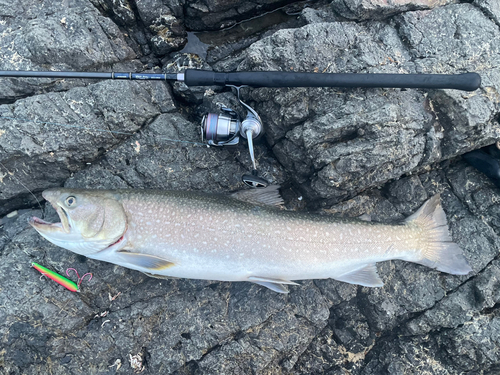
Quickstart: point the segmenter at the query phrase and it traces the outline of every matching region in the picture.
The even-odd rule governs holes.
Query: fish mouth
[[[47,232],[64,232],[68,234],[71,233],[71,226],[69,222],[68,216],[63,208],[49,201],[53,207],[56,211],[61,221],[57,223],[52,223],[44,220],[37,217],[31,217],[28,222],[32,226],[38,231]]]

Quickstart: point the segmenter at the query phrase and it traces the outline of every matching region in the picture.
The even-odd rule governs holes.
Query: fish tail
[[[453,242],[449,233],[447,221],[445,213],[440,203],[440,195],[437,194],[424,203],[424,205],[412,215],[405,220],[408,224],[417,226],[423,230],[424,244],[423,248],[421,252],[422,258],[419,260],[412,260],[415,262],[438,270],[444,272],[457,275],[465,275],[472,271],[459,246]]]

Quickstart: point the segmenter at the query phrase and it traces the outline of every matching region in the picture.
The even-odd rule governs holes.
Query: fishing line
[[[138,133],[126,132],[106,129],[98,128],[91,128],[83,126],[75,125],[44,121],[28,119],[29,118],[23,118],[15,117],[0,115],[0,118],[22,122],[27,122],[45,125],[51,125],[68,128],[73,128],[91,131],[124,135],[132,136]],[[171,142],[182,143],[186,143],[195,145],[199,145],[205,147],[210,147],[207,144],[199,142],[190,141],[174,139],[163,137],[154,137],[157,139],[163,140]]]
[[[8,175],[15,179],[18,183],[28,191],[34,198],[39,206],[42,213],[42,220],[44,217],[45,213],[40,202],[32,191],[21,181],[12,173],[9,170],[1,161],[0,164],[6,171],[7,171]]]
[[[22,122],[28,122],[38,124],[47,125],[51,125],[68,128],[72,128],[81,129],[89,131],[118,134],[123,135],[132,136],[138,133],[126,132],[106,129],[96,128],[91,128],[83,126],[67,124],[23,118],[8,116],[0,115],[0,119],[4,119]],[[42,213],[42,220],[45,216],[45,212],[40,202],[34,193],[18,178],[0,161],[0,164],[10,177],[11,177],[20,185],[31,194],[36,201]],[[155,137],[155,139],[162,140],[170,142],[191,144],[197,146],[210,147],[210,145],[203,143],[184,140],[180,140],[163,137]]]
[[[7,116],[0,115],[0,119],[1,118],[23,122],[28,122],[47,125],[52,125],[69,128],[75,128],[87,130],[91,130],[99,132],[108,132],[117,134],[128,135],[132,135],[135,133],[132,133],[117,131],[106,129],[102,129],[96,128],[96,129],[79,126],[78,125],[64,124],[51,122],[35,120],[24,118],[11,117]]]

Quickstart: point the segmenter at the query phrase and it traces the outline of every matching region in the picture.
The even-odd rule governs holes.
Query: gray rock
[[[426,10],[441,6],[460,2],[457,0],[391,0],[387,1],[371,0],[352,0],[348,1],[344,0],[333,0],[331,3],[333,10],[346,18],[354,20],[363,20],[384,19],[399,13],[418,10]]]
[[[19,0],[14,4],[7,2],[0,4],[0,14],[6,15],[0,25],[2,58],[0,64],[1,70],[94,70],[99,67],[113,65],[137,57],[127,44],[124,37],[116,25],[108,18],[104,17],[84,0],[75,0],[71,7],[66,1],[61,4],[49,1],[34,5],[31,1]],[[53,90],[66,90],[75,84],[64,80],[38,80],[2,79],[0,85],[0,102],[5,103],[37,93]],[[10,16],[12,9],[23,9],[23,12],[15,12]]]
[[[185,17],[186,26],[192,30],[208,30],[219,29],[235,25],[238,21],[255,16],[283,4],[281,0],[232,1],[220,0],[212,1],[198,0],[193,1],[187,1]]]
[[[499,281],[500,196],[497,188],[484,176],[460,160],[459,154],[496,142],[499,135],[499,29],[495,2],[479,1],[431,8],[424,2],[391,2],[380,10],[368,1],[345,0],[341,2],[357,21],[368,16],[371,20],[361,23],[340,20],[334,12],[339,3],[319,5],[301,12],[298,25],[241,40],[242,52],[232,47],[213,55],[214,67],[198,57],[181,54],[163,58],[160,68],[171,73],[188,66],[220,70],[282,70],[344,72],[399,72],[454,73],[477,69],[483,78],[483,86],[473,94],[449,90],[331,89],[243,89],[242,98],[257,109],[264,121],[268,136],[255,146],[260,175],[282,186],[287,206],[293,209],[322,208],[322,214],[353,218],[368,213],[375,222],[400,222],[431,196],[440,192],[453,239],[460,245],[474,272],[465,276],[452,276],[411,263],[395,261],[378,264],[378,271],[385,284],[383,288],[366,288],[329,279],[302,281],[285,296],[253,284],[180,279],[158,280],[112,264],[91,260],[54,246],[39,236],[26,222],[31,215],[57,221],[57,215],[49,205],[39,207],[26,188],[38,195],[46,187],[183,189],[225,193],[241,188],[240,175],[249,171],[251,164],[245,142],[231,149],[201,146],[198,125],[203,114],[223,103],[246,115],[231,89],[173,87],[161,82],[90,82],[59,80],[1,80],[0,142],[0,216],[18,208],[19,214],[0,221],[0,370],[9,374],[43,374],[134,373],[130,360],[137,355],[148,373],[199,374],[416,374],[497,373],[500,366]],[[33,3],[21,1],[0,4],[3,69],[146,69],[136,58],[152,67],[160,63],[151,40],[157,15],[149,2],[122,2],[76,0]],[[156,7],[188,25],[198,19],[199,28],[215,28],[256,11],[256,3],[216,3],[163,1]],[[80,293],[70,293],[29,266],[35,261],[63,275],[70,268],[93,273],[92,281],[84,280]]]
[[[166,1],[156,0],[149,0],[145,1],[140,1],[135,3],[141,22],[147,27],[151,34],[150,41],[154,52],[159,56],[163,56],[173,51],[180,50],[187,42],[186,36],[187,36],[185,28],[182,22],[182,6],[176,1],[172,1],[171,4],[164,4]]]
[[[0,195],[0,213],[5,214],[16,208],[33,204],[33,197],[28,191],[38,193],[51,186],[58,186],[73,173],[87,166],[100,157],[108,150],[128,138],[163,111],[169,111],[174,107],[165,83],[146,83],[111,81],[105,81],[85,87],[78,87],[62,93],[50,93],[19,100],[13,104],[0,106],[0,132],[1,136],[0,153],[2,189]]]
[[[328,198],[334,202],[349,196],[349,192],[359,192],[367,187],[378,185],[407,173],[418,171],[436,162],[494,142],[499,136],[498,118],[498,101],[494,98],[500,78],[496,69],[500,36],[498,27],[477,8],[467,3],[437,8],[431,12],[408,12],[396,18],[395,28],[384,23],[353,24],[344,22],[314,23],[298,29],[282,30],[252,45],[236,60],[240,69],[345,72],[394,72],[459,73],[465,71],[479,71],[484,80],[481,90],[468,94],[453,90],[409,91],[376,89],[359,91],[335,89],[259,89],[253,91],[252,96],[268,127],[267,138],[280,162],[295,173],[294,177],[299,184],[307,184],[311,197]]]
[[[500,3],[497,2],[493,0],[474,0],[472,3],[477,6],[489,17],[494,20],[494,22],[498,25],[500,25]]]

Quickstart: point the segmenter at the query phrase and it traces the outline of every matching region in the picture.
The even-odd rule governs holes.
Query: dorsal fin
[[[261,188],[247,189],[238,191],[231,194],[231,198],[232,197],[241,201],[259,205],[281,206],[284,202],[279,192],[280,185],[270,185],[265,188]]]

